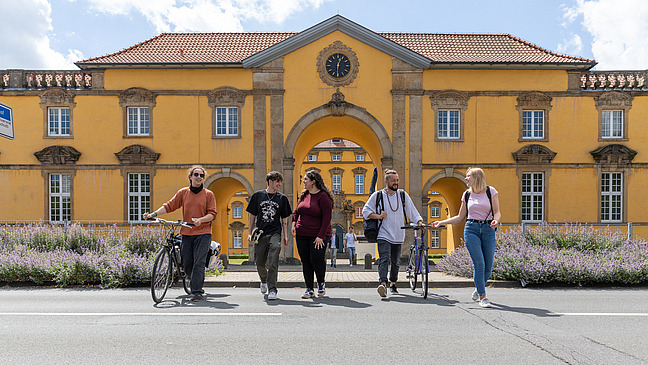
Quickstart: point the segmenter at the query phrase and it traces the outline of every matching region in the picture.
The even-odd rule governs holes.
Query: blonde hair
[[[472,186],[468,187],[471,193],[481,193],[485,191],[487,185],[486,184],[484,171],[480,168],[474,168],[472,167],[467,169],[466,175],[471,174],[472,180]]]

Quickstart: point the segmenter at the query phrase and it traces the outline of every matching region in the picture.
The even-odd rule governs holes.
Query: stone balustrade
[[[615,89],[620,90],[644,90],[648,88],[646,81],[648,77],[647,71],[593,71],[580,74],[580,90],[611,90]]]
[[[28,70],[0,70],[0,89],[45,89],[54,87],[70,89],[89,89],[93,88],[93,76],[90,72],[69,70],[69,71],[42,70],[38,71]]]

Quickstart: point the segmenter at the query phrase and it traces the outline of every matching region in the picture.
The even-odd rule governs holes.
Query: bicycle
[[[426,230],[433,227],[425,224],[417,225],[412,223],[408,226],[401,227],[401,229],[413,229],[415,232],[414,243],[410,246],[408,262],[406,272],[406,276],[409,281],[410,288],[415,291],[417,284],[419,275],[421,275],[421,286],[423,294],[423,298],[426,299],[428,295],[428,281],[429,265],[428,246],[424,239]],[[417,237],[416,233],[421,230],[421,235]]]
[[[194,224],[180,221],[169,221],[159,218],[155,218],[150,221],[169,226],[168,235],[166,239],[166,243],[162,245],[155,258],[151,279],[151,291],[152,297],[155,303],[160,303],[163,299],[169,287],[174,283],[181,279],[182,280],[184,289],[187,294],[191,294],[190,281],[183,269],[180,251],[181,235],[176,233],[177,227],[187,227],[191,228]]]

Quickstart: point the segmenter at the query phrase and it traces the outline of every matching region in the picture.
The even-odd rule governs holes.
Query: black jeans
[[[205,277],[205,266],[211,240],[211,234],[205,234],[201,235],[193,235],[189,236],[185,235],[182,236],[181,251],[182,261],[185,273],[191,277],[190,286],[192,294],[204,294],[203,288]]]
[[[399,267],[398,262],[400,257],[402,244],[392,244],[386,240],[378,239],[377,242],[379,254],[379,265],[378,269],[380,282],[387,282],[388,267],[391,266],[389,277],[389,281],[396,283],[398,276]]]
[[[302,262],[303,273],[306,289],[313,290],[313,278],[315,273],[318,283],[325,283],[326,262],[325,258],[326,250],[326,244],[320,248],[315,248],[314,243],[316,237],[306,237],[297,235],[296,240],[298,252]]]

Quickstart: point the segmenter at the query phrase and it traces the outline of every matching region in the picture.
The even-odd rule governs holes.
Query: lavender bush
[[[498,235],[492,279],[509,280],[518,280],[529,283],[604,284],[633,284],[648,283],[648,245],[645,241],[627,240],[621,232],[614,233],[589,226],[568,224],[559,226],[542,224],[537,227],[527,228],[524,234],[520,228]],[[464,277],[472,277],[473,266],[466,247],[462,246],[442,259],[437,265],[443,272]]]
[[[108,232],[100,236],[82,226],[73,224],[66,228],[41,224],[32,224],[10,228],[0,228],[0,282],[32,282],[38,284],[54,283],[59,286],[82,285],[97,285],[103,288],[148,284],[156,251],[165,239],[165,231],[154,227],[133,227],[127,238],[122,240],[119,235],[116,227],[112,227]],[[216,274],[223,269],[218,264],[214,267],[209,268],[211,274]]]

